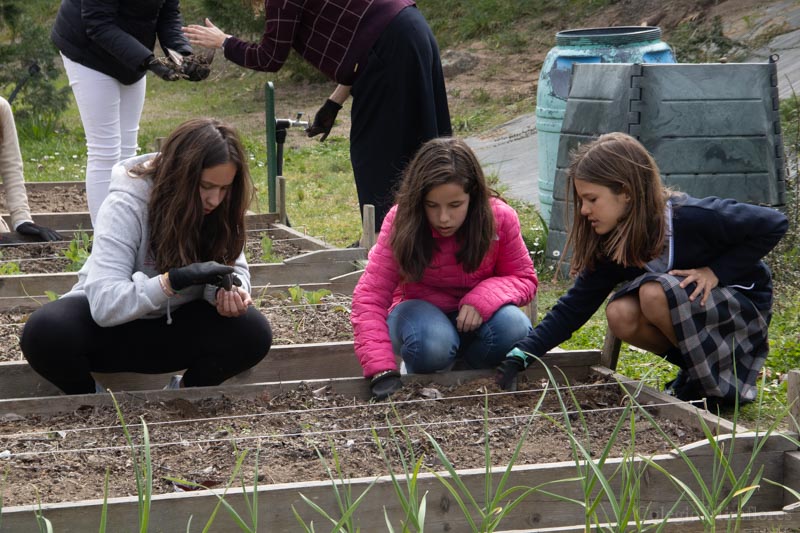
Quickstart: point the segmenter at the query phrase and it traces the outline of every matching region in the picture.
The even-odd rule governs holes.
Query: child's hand
[[[219,314],[226,317],[237,317],[246,313],[249,305],[252,305],[252,297],[245,291],[240,289],[234,285],[232,290],[219,289],[216,294],[216,307]]]
[[[680,270],[671,270],[668,274],[676,276],[685,276],[685,279],[680,282],[680,287],[685,288],[692,283],[696,283],[695,289],[689,297],[690,301],[694,301],[698,296],[702,295],[700,305],[704,307],[712,289],[718,286],[719,280],[712,270],[708,266],[696,269]]]
[[[460,309],[456,321],[456,326],[458,331],[463,333],[472,331],[480,327],[483,321],[481,316],[473,306],[465,304]]]

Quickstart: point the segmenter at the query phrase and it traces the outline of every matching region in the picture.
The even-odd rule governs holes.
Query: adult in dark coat
[[[393,197],[403,169],[424,142],[433,138],[452,135],[452,130],[438,45],[425,19],[412,0],[368,0],[299,2],[295,0],[265,0],[266,26],[260,42],[253,43],[228,35],[206,19],[206,26],[192,25],[184,29],[192,44],[214,48],[223,47],[225,58],[247,68],[271,72],[279,71],[292,47],[306,60],[340,85],[317,113],[308,134],[327,136],[344,101],[352,93],[350,144],[351,158],[360,206],[375,205],[375,229],[379,231],[383,220],[393,203]]]

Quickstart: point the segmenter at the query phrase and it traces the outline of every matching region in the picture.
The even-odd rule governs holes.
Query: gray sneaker
[[[173,375],[170,380],[168,384],[162,390],[176,390],[181,388],[182,375]]]

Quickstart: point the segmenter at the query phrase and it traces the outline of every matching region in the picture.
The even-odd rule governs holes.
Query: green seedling
[[[15,262],[5,262],[0,265],[0,275],[16,275],[21,273],[19,265]]]
[[[315,445],[315,450],[330,480],[340,515],[338,519],[334,517],[306,496],[300,493],[301,499],[310,507],[332,525],[331,533],[357,533],[361,531],[356,524],[353,515],[378,478],[376,477],[358,497],[354,499],[351,485],[344,475],[338,453],[333,442],[329,442],[334,465],[332,469],[319,449]],[[314,533],[313,520],[308,525],[300,515],[296,508],[292,505],[293,514],[305,533]]]
[[[680,497],[659,521],[645,524],[647,510],[640,505],[640,488],[646,464],[638,461],[635,452],[637,411],[630,402],[626,404],[611,434],[599,454],[593,453],[590,440],[591,430],[572,388],[566,387],[574,409],[570,409],[559,389],[557,381],[549,368],[540,359],[536,358],[544,367],[555,390],[561,411],[563,422],[549,415],[544,416],[566,433],[578,474],[583,495],[583,500],[570,500],[584,508],[585,531],[594,530],[627,532],[633,524],[636,531],[662,530],[680,501]],[[609,459],[627,421],[629,425],[630,441],[617,468],[610,468]],[[636,391],[630,395],[636,397],[644,384],[640,383]],[[562,382],[568,384],[567,376],[561,371]],[[577,428],[572,423],[573,416],[580,422]],[[614,480],[618,480],[619,490],[614,490]]]
[[[115,396],[111,392],[111,397],[127,443],[131,451],[133,467],[136,481],[138,501],[139,533],[147,533],[149,526],[150,514],[153,491],[152,464],[151,451],[148,428],[143,417],[140,417],[142,428],[142,444],[135,444]]]
[[[41,506],[41,502],[38,496],[38,490],[37,493],[38,507],[35,512],[35,516],[39,532],[40,533],[53,533],[53,528],[52,524],[49,519],[44,516]]]
[[[401,486],[401,482],[394,473],[391,460],[376,430],[372,429],[373,440],[377,447],[391,478],[396,497],[403,511],[404,517],[400,524],[400,530],[404,533],[424,533],[427,491],[420,498],[418,487],[418,477],[423,464],[424,454],[417,457],[414,451],[414,446],[410,435],[393,403],[392,410],[399,423],[397,430],[387,416],[386,420],[389,431],[388,441],[394,450],[395,455],[399,458],[405,480],[405,487]],[[387,527],[390,533],[395,531],[384,505],[384,516]]]
[[[273,253],[273,243],[271,239],[267,233],[263,233],[260,240],[262,252],[260,259],[263,263],[281,263],[282,259]]]
[[[180,478],[168,477],[163,478],[169,481],[190,487],[207,489],[217,498],[217,502],[209,518],[202,531],[204,533],[211,531],[211,527],[215,520],[220,508],[224,507],[241,531],[248,533],[256,533],[258,529],[258,450],[255,457],[255,467],[254,484],[252,488],[250,500],[245,496],[245,501],[250,519],[250,525],[245,520],[225,498],[231,487],[238,478],[240,480],[244,495],[247,494],[244,477],[240,475],[244,461],[247,455],[247,451],[239,452],[235,450],[237,458],[233,471],[222,493],[217,492],[201,484]]]
[[[527,421],[507,466],[496,487],[494,486],[492,470],[490,435],[488,423],[488,395],[485,399],[484,412],[484,448],[485,462],[484,495],[483,503],[479,503],[467,487],[437,441],[429,433],[424,433],[450,477],[435,471],[432,472],[456,501],[473,533],[491,533],[499,528],[503,519],[525,500],[531,494],[538,493],[550,496],[563,501],[574,502],[574,500],[545,490],[547,486],[557,483],[572,483],[580,478],[568,478],[546,482],[534,487],[520,486],[507,487],[512,470],[530,430],[532,421],[539,412],[547,390],[545,387]],[[480,522],[474,521],[475,514],[480,518]]]
[[[92,237],[85,232],[79,231],[69,243],[67,249],[63,251],[63,255],[71,262],[67,267],[68,271],[72,272],[80,270],[89,257],[92,244]]]
[[[287,288],[291,302],[297,305],[302,305],[306,304],[314,306],[319,305],[324,298],[332,294],[330,290],[326,289],[318,289],[314,291],[308,291],[297,285]]]

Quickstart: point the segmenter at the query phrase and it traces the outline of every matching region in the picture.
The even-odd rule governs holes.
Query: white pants
[[[87,148],[86,182],[87,200],[92,223],[96,220],[97,212],[108,191],[113,164],[136,155],[139,123],[145,99],[146,77],[131,85],[125,85],[107,75],[74,62],[62,54],[62,58],[70,85],[76,100],[84,129]]]

